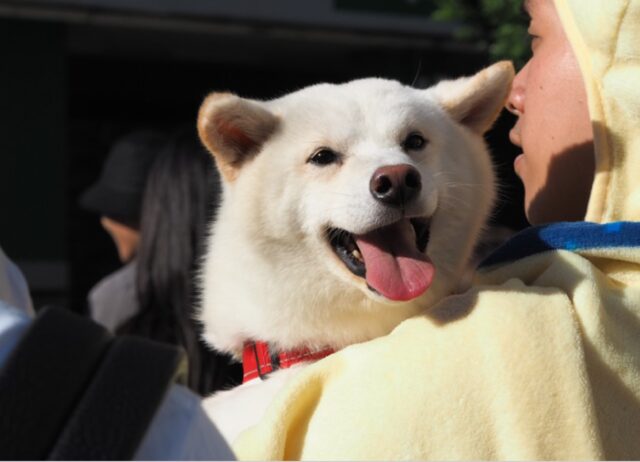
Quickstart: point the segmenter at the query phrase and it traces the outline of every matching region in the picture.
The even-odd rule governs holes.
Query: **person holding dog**
[[[640,163],[640,3],[633,0],[582,1],[576,0],[524,0],[524,5],[531,18],[532,57],[516,77],[506,105],[518,118],[509,138],[524,151],[513,164],[525,187],[525,213],[533,226],[514,237],[482,263],[470,291],[446,298],[423,315],[404,321],[388,336],[343,349],[306,368],[285,388],[257,425],[240,436],[233,446],[239,458],[251,459],[640,459],[640,187],[636,177]]]

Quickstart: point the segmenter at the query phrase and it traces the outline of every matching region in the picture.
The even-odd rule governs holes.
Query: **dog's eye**
[[[409,134],[402,144],[403,148],[406,150],[420,150],[426,145],[427,141],[423,136],[418,133],[413,132]]]
[[[330,149],[326,148],[322,148],[314,153],[307,161],[316,165],[323,166],[338,162],[339,160],[339,155],[335,152]]]

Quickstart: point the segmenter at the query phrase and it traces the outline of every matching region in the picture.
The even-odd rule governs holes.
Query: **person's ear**
[[[454,120],[480,134],[484,134],[492,125],[503,108],[510,91],[511,84],[515,75],[513,64],[508,61],[502,61],[486,68],[471,77],[465,77],[454,80],[444,81],[426,91],[434,97]]]
[[[197,124],[199,136],[204,145],[213,155],[223,178],[227,181],[233,181],[237,176],[240,169],[259,152],[266,141],[278,128],[278,118],[270,112],[259,102],[241,98],[229,93],[211,93],[204,101],[200,107]]]

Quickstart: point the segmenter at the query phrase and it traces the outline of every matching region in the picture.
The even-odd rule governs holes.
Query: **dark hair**
[[[181,130],[173,136],[154,162],[147,181],[142,206],[139,248],[137,252],[137,285],[139,312],[121,327],[117,332],[137,335],[181,346],[186,350],[189,362],[188,386],[201,395],[238,383],[241,376],[240,368],[229,357],[212,351],[201,339],[202,326],[196,320],[194,311],[198,296],[195,289],[195,273],[203,253],[208,221],[213,218],[220,194],[220,178],[212,158],[200,144],[193,130]]]

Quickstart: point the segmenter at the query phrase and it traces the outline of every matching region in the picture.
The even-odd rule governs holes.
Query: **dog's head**
[[[423,91],[382,79],[363,79],[340,85],[316,85],[271,101],[261,102],[223,93],[213,93],[203,102],[197,122],[201,139],[214,156],[224,181],[224,198],[212,232],[202,280],[203,292],[202,316],[207,338],[218,348],[236,353],[245,339],[265,340],[289,348],[303,345],[339,347],[382,334],[448,292],[461,275],[492,204],[494,194],[492,166],[482,138],[503,106],[514,73],[510,63],[499,63],[471,77],[441,83]]]

